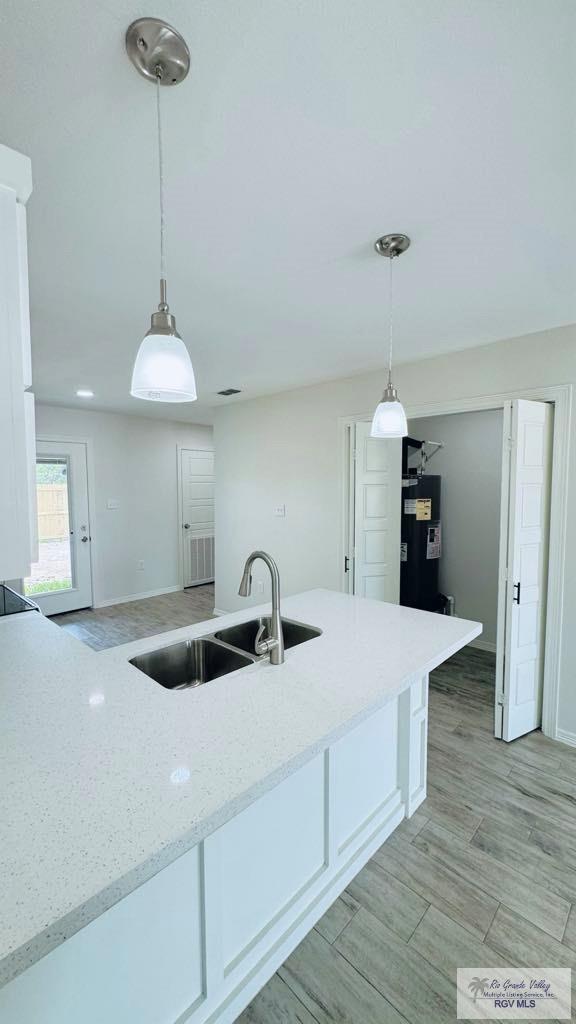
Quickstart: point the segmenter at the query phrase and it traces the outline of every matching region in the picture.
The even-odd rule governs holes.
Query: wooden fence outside
[[[66,482],[61,484],[37,484],[38,538],[40,542],[51,540],[61,540],[69,537],[68,491]]]

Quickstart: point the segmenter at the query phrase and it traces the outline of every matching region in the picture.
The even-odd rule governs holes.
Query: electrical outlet
[[[283,504],[274,507],[273,512],[274,517],[284,518],[286,515],[286,506]]]
[[[144,571],[144,560],[139,560],[137,564],[137,570],[140,571]]]

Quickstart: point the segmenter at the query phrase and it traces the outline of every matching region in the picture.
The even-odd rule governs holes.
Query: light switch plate
[[[274,507],[273,514],[275,517],[279,517],[281,518],[285,517],[286,513],[286,507],[283,503],[282,505],[278,505]]]
[[[109,498],[107,501],[107,510],[118,510],[120,506],[120,503],[118,499]]]

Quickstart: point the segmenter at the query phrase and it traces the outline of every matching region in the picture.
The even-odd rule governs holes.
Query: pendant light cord
[[[165,235],[164,185],[164,172],[163,149],[160,94],[162,73],[162,69],[157,66],[156,73],[157,125],[158,156],[159,178],[159,197],[160,219],[160,279],[165,282],[166,278]],[[165,295],[161,297],[161,302],[165,304]]]
[[[394,257],[390,257],[389,262],[389,349],[388,372],[388,385],[392,386],[392,370],[393,348],[393,275],[392,266]]]

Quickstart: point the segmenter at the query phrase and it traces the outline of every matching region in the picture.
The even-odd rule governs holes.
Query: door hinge
[[[515,438],[511,436],[508,436],[507,441],[508,448],[509,450],[513,450],[515,446],[516,442]]]
[[[344,572],[347,573],[349,572],[349,566],[350,560],[349,556],[345,556],[344,559]]]
[[[357,450],[355,447],[352,452],[352,457],[353,461],[356,461],[357,459]]]
[[[504,705],[504,694],[500,694],[496,696],[496,704],[503,707]]]

